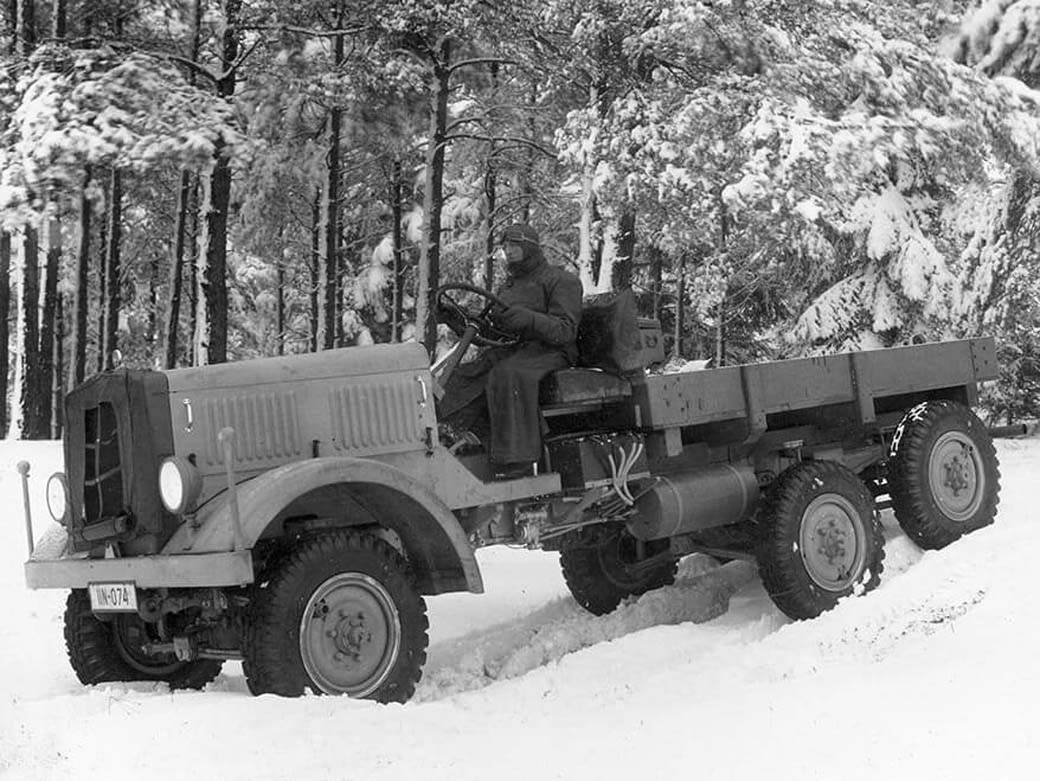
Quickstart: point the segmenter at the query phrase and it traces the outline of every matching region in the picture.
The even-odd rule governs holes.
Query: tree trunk
[[[6,54],[14,56],[18,51],[19,45],[18,22],[18,14],[19,0],[4,0],[5,19],[6,33],[9,39],[9,46]],[[6,432],[6,427],[0,431],[0,433]]]
[[[52,0],[52,35],[57,40],[63,40],[66,36],[67,8],[67,0]]]
[[[159,340],[158,326],[160,262],[157,255],[153,255],[150,262],[149,287],[149,303],[146,336],[149,352],[156,369],[163,365],[159,358],[158,344]]]
[[[77,253],[75,299],[73,317],[72,346],[71,385],[76,386],[85,380],[89,286],[89,268],[92,206],[87,196],[86,191],[91,179],[91,169],[87,166],[80,198],[79,227],[79,240]]]
[[[673,356],[680,359],[685,357],[682,346],[685,329],[685,310],[686,254],[682,252],[677,260],[676,277],[676,300]]]
[[[41,315],[40,346],[39,403],[38,413],[41,428],[46,430],[45,436],[53,436],[53,390],[55,383],[55,364],[54,360],[56,335],[60,329],[57,324],[58,310],[58,276],[60,272],[60,261],[62,253],[60,221],[51,218],[48,228],[43,307]]]
[[[319,293],[321,275],[322,217],[322,188],[318,187],[312,205],[311,253],[310,274],[310,352],[318,352],[321,323],[319,307],[320,298]]]
[[[718,368],[725,365],[725,319],[727,307],[727,297],[729,286],[729,280],[727,279],[723,288],[723,295],[718,305],[717,310],[715,341],[715,359],[714,366]],[[717,194],[717,198],[719,221],[719,248],[724,265],[726,261],[725,255],[727,248],[729,228],[728,210],[720,189]]]
[[[209,196],[205,201],[209,207],[204,214],[206,225],[204,231],[207,235],[205,268],[199,271],[203,280],[203,294],[200,298],[200,313],[204,306],[205,342],[206,355],[203,361],[209,364],[226,362],[227,356],[228,301],[227,286],[227,230],[231,180],[230,162],[222,149],[219,153],[210,179]]]
[[[19,40],[21,54],[25,57],[29,56],[35,47],[36,43],[35,16],[35,0],[17,0],[17,32]]]
[[[187,351],[187,357],[189,365],[197,365],[195,361],[194,338],[198,318],[200,287],[198,271],[200,265],[196,262],[187,263],[189,267],[188,295],[189,313],[189,332],[192,336],[192,343]],[[186,253],[188,247],[198,247],[201,239],[199,215],[201,207],[200,176],[193,176],[188,212],[189,218],[188,236],[186,242]]]
[[[333,105],[330,112],[324,210],[325,214],[324,257],[324,288],[322,322],[323,338],[321,343],[322,349],[329,349],[335,346],[337,333],[338,272],[341,261],[339,184],[341,174],[340,151],[342,120],[342,107]],[[334,67],[341,68],[345,55],[345,43],[343,34],[334,37]],[[344,7],[340,2],[336,18],[337,28],[342,26]]]
[[[107,271],[108,226],[109,213],[107,209],[99,215],[98,226],[98,290],[96,314],[97,323],[96,338],[96,372],[101,372],[105,370],[104,335],[106,324]]]
[[[43,432],[39,412],[39,398],[41,391],[39,380],[40,355],[39,338],[39,257],[38,235],[35,228],[25,225],[23,243],[22,291],[19,299],[20,345],[20,377],[21,439],[40,439],[48,434]]]
[[[105,289],[103,322],[104,326],[102,344],[103,365],[105,369],[114,369],[114,356],[118,346],[118,333],[119,317],[122,305],[121,296],[121,279],[122,199],[122,174],[118,169],[112,168],[110,181],[108,225],[105,264]]]
[[[181,172],[181,178],[175,223],[174,254],[171,262],[169,296],[170,302],[166,315],[165,332],[164,366],[168,369],[176,368],[178,360],[179,336],[185,257],[187,248],[193,245],[189,241],[189,214],[197,182],[187,170]],[[200,45],[202,5],[200,0],[194,0],[192,7],[192,21],[188,57],[191,62],[197,62]],[[187,77],[190,84],[196,84],[196,75],[194,69],[188,68]],[[190,297],[196,294],[193,273]],[[195,312],[192,306],[191,323],[195,323]]]
[[[167,310],[165,333],[165,368],[172,369],[177,365],[180,314],[183,285],[184,263],[187,237],[188,215],[191,197],[192,178],[188,171],[182,170],[175,226],[174,251],[171,266],[169,292],[169,306]]]
[[[403,253],[403,243],[402,221],[403,217],[402,198],[402,180],[403,176],[401,160],[397,158],[393,165],[390,196],[392,213],[393,280],[392,324],[391,341],[398,342],[402,341],[403,319],[403,307],[405,272]]]
[[[651,317],[655,319],[660,319],[661,311],[663,276],[663,267],[664,253],[659,247],[651,245],[648,249],[650,264],[650,282],[652,293],[652,300]]]
[[[54,370],[53,375],[53,389],[52,438],[61,440],[64,424],[64,411],[63,404],[65,392],[65,339],[66,333],[64,317],[65,313],[64,297],[60,292],[56,298],[55,325],[55,333],[53,359]]]
[[[207,350],[206,361],[212,364],[225,362],[227,358],[228,306],[227,277],[227,239],[231,184],[231,172],[228,151],[223,143],[219,142],[215,151],[215,162],[211,176],[209,206],[205,213],[207,240],[205,268],[205,317]],[[235,92],[235,75],[229,67],[236,62],[239,52],[239,18],[242,0],[224,0],[224,27],[221,43],[221,57],[227,74],[217,82],[217,94],[223,99],[228,101]]]
[[[441,214],[443,203],[443,184],[447,121],[450,90],[450,42],[442,40],[434,54],[432,66],[430,137],[427,145],[424,202],[425,234],[420,253],[416,324],[418,337],[432,357],[436,355],[437,337],[437,325],[435,315],[435,292],[439,284],[441,225]]]
[[[24,228],[22,289],[19,301],[19,349],[16,354],[18,361],[16,375],[16,390],[19,395],[20,416],[21,424],[21,438],[41,438],[39,415],[34,413],[39,409],[38,364],[39,353],[38,330],[39,280],[37,231],[27,224]],[[12,4],[14,13],[12,21],[13,29],[11,52],[28,58],[36,46],[35,11],[34,0],[16,0]]]
[[[10,293],[11,247],[11,235],[5,231],[0,231],[0,437],[4,436],[8,430],[9,421],[8,410],[8,376],[10,365],[9,340]]]
[[[634,211],[626,208],[618,221],[617,228],[617,253],[613,263],[612,286],[614,290],[623,290],[631,288],[636,239],[636,217]]]
[[[494,291],[494,262],[498,177],[495,158],[497,145],[493,137],[490,142],[486,160],[483,185],[486,208],[486,219],[484,228],[484,254],[483,287],[490,291]],[[491,90],[491,101],[494,105],[500,102],[498,94],[500,65],[496,62],[490,66]],[[531,166],[522,172],[524,183],[522,189],[524,196],[524,222],[528,222],[527,201]],[[529,121],[533,124],[533,111]]]
[[[540,98],[540,85],[532,80],[528,94],[528,133],[531,143],[527,148],[526,165],[523,172],[521,221],[528,224],[531,218],[532,208],[535,198],[533,182],[538,152],[535,146],[539,141],[537,119],[540,112],[538,106]]]
[[[497,173],[493,162],[489,159],[484,179],[484,190],[487,207],[486,214],[483,286],[488,291],[494,291],[494,278],[495,224],[495,211],[497,204]]]
[[[209,300],[210,275],[208,271],[209,253],[209,243],[212,237],[209,228],[209,213],[211,209],[212,171],[214,165],[211,161],[209,169],[200,175],[201,189],[198,200],[197,237],[198,246],[193,271],[193,281],[195,296],[195,304],[193,308],[193,328],[192,366],[203,366],[209,362],[210,325],[209,320],[210,309]]]
[[[337,254],[336,271],[336,297],[334,314],[335,330],[335,346],[340,347],[345,346],[345,336],[343,324],[343,317],[345,302],[345,281],[347,277],[348,260],[346,247],[354,245],[345,241],[345,237],[341,234],[339,242],[339,250]]]
[[[277,267],[277,289],[276,293],[277,315],[277,355],[281,356],[285,355],[286,328],[286,318],[285,295],[286,274],[283,260],[280,257]]]
[[[723,300],[718,304],[716,312],[716,325],[714,333],[714,367],[718,368],[725,365],[725,301]]]
[[[590,128],[590,137],[582,154],[581,195],[579,201],[578,237],[579,241],[577,262],[579,275],[585,291],[590,293],[596,290],[598,271],[594,269],[593,229],[596,217],[596,202],[594,184],[596,161],[592,151],[595,147],[599,129],[597,123]],[[595,105],[599,102],[595,86],[591,86],[589,94],[589,106]]]

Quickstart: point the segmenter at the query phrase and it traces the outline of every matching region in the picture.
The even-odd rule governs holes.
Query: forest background
[[[1040,415],[1040,34],[1040,0],[702,0],[153,0],[0,0],[0,414],[0,432],[31,439],[61,436],[61,397],[73,384],[111,366],[169,368],[415,338],[436,350],[432,292],[443,282],[464,281],[495,289],[495,237],[509,222],[528,221],[540,231],[550,260],[579,272],[587,293],[632,288],[643,314],[661,319],[673,360],[710,359],[717,365],[987,334],[998,337],[1003,377],[983,398],[990,418],[1007,421]]]

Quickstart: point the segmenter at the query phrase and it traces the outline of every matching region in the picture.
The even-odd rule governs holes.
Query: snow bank
[[[1040,722],[1040,641],[1035,608],[1035,570],[1040,551],[1035,474],[1040,466],[1040,440],[999,442],[1004,486],[999,522],[939,552],[918,551],[886,514],[886,557],[881,586],[865,598],[851,598],[815,621],[791,623],[775,610],[748,564],[716,566],[700,558],[686,560],[676,586],[646,595],[602,619],[586,615],[567,597],[555,554],[497,548],[478,552],[488,592],[432,597],[430,660],[416,702],[385,707],[341,698],[249,697],[238,665],[231,665],[205,692],[172,692],[157,684],[79,686],[63,656],[60,592],[27,592],[21,584],[24,543],[14,462],[28,456],[42,481],[57,460],[54,446],[10,444],[0,448],[0,496],[10,511],[0,530],[0,590],[7,612],[0,628],[0,777],[14,779],[126,777],[177,778],[192,772],[223,779],[500,779],[673,777],[815,779],[1032,779],[1039,745],[1035,725]]]

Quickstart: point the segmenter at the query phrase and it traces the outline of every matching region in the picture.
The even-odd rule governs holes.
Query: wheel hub
[[[828,519],[824,527],[817,528],[816,534],[819,539],[817,552],[833,566],[841,566],[846,558],[846,549],[845,545],[848,534],[847,529],[841,526],[833,519]]]
[[[930,454],[928,471],[931,494],[942,513],[951,520],[959,522],[967,521],[975,515],[983,501],[984,473],[981,458],[971,439],[962,431],[950,431],[938,438]]]
[[[943,464],[945,472],[945,485],[949,487],[953,492],[955,496],[959,495],[960,491],[971,486],[971,475],[961,456],[958,455],[953,457],[950,461]]]
[[[866,532],[855,508],[849,500],[839,494],[824,494],[815,498],[808,506],[803,514],[800,538],[800,550],[807,574],[819,586],[829,591],[841,591],[850,586],[861,573],[865,562],[866,546],[864,542]]]
[[[316,589],[304,611],[300,629],[300,644],[301,658],[307,674],[322,692],[329,694],[347,694],[354,697],[364,697],[376,690],[389,675],[400,649],[401,637],[400,617],[390,594],[381,583],[363,573],[342,573],[327,580]]]
[[[335,660],[343,662],[354,661],[360,661],[362,653],[373,640],[373,631],[366,624],[365,614],[360,610],[354,615],[344,609],[339,612],[340,619],[335,628],[328,631],[328,636],[332,637],[337,651],[334,655]]]

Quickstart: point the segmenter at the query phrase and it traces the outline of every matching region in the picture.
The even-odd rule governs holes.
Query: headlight
[[[160,467],[159,480],[159,488],[160,496],[164,505],[171,513],[181,514],[193,507],[201,489],[201,480],[195,467],[185,459],[178,457],[173,457],[165,460]]]
[[[64,473],[59,472],[51,475],[46,486],[46,499],[49,512],[54,520],[64,525],[69,507],[69,496],[68,483]]]

